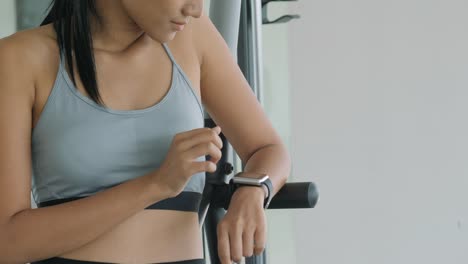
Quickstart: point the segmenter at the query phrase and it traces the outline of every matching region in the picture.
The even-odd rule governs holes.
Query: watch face
[[[265,180],[269,178],[269,176],[265,174],[243,172],[241,175],[245,175],[245,177],[241,176],[237,176],[238,174],[232,178],[233,182],[235,183],[251,185],[255,185],[260,186]]]
[[[261,184],[261,182],[257,179],[254,178],[254,179],[246,177],[235,177],[232,179],[234,183],[238,184],[255,185],[260,186]]]
[[[252,172],[248,172],[242,171],[233,176],[233,177],[246,178],[262,179],[266,177],[264,176],[268,176],[268,175],[264,173]]]

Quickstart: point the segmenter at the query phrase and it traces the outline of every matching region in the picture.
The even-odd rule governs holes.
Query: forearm
[[[284,145],[280,144],[275,144],[262,148],[258,150],[250,157],[246,163],[243,171],[245,173],[244,177],[249,177],[248,173],[249,171],[253,172],[262,173],[268,174],[273,186],[272,197],[281,189],[286,182],[290,174],[291,168],[291,160],[288,152]]]
[[[41,208],[24,210],[11,217],[10,221],[0,229],[0,263],[25,263],[56,256],[80,247],[95,239],[123,221],[153,203],[166,198],[149,177],[149,174],[126,182],[88,197],[57,205]]]

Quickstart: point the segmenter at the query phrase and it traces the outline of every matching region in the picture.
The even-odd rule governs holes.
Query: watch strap
[[[271,181],[270,178],[268,178],[261,184],[263,184],[267,187],[268,191],[268,195],[265,199],[264,204],[264,209],[266,209],[268,208],[270,203],[272,199],[273,186]]]

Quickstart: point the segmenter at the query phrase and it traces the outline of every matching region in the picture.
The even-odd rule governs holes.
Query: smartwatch
[[[231,181],[234,186],[234,191],[238,188],[242,186],[255,186],[262,187],[262,185],[265,185],[268,191],[267,196],[264,201],[263,205],[264,209],[267,209],[272,199],[272,195],[273,189],[272,183],[269,177],[269,175],[261,173],[251,172],[240,172],[238,173],[232,177]],[[249,175],[249,177],[244,177],[241,175]]]

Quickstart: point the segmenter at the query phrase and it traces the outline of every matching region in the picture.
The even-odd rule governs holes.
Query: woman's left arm
[[[217,125],[221,127],[223,133],[245,165],[243,176],[248,177],[248,171],[268,174],[273,184],[272,196],[276,194],[286,182],[289,176],[291,167],[291,159],[284,144],[272,125],[231,53],[228,46],[209,18],[204,14],[202,17],[193,20],[193,38],[200,63],[200,87],[202,101],[205,109]],[[263,205],[265,194],[264,189],[256,187],[244,186],[236,191],[231,199],[228,211],[217,227],[218,239],[218,253],[222,264],[241,261],[242,256],[249,256],[261,254],[266,244],[266,220]]]

